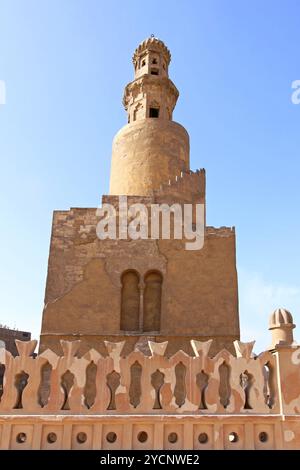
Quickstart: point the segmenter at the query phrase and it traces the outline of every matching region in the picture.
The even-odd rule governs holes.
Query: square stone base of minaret
[[[147,340],[168,341],[166,355],[170,356],[180,349],[191,354],[190,339],[205,341],[212,338],[211,355],[225,347],[233,352],[232,342],[239,338],[237,279],[235,260],[235,231],[231,228],[206,227],[203,249],[188,251],[185,247],[186,240],[109,240],[101,240],[97,237],[96,228],[99,221],[95,208],[73,208],[67,211],[54,211],[45,302],[40,343],[40,351],[50,348],[61,354],[60,339],[82,339],[81,353],[93,348],[106,354],[103,341],[125,341],[123,355],[137,347],[148,354]],[[140,202],[148,206],[155,201],[161,202],[159,198],[130,197],[127,203]],[[104,195],[103,202],[117,206],[118,197]],[[165,193],[162,200],[169,199]],[[201,194],[198,199],[201,203]]]

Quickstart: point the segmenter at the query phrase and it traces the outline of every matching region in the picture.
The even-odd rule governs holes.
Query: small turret
[[[152,35],[151,37],[143,41],[137,48],[134,53],[133,57],[133,61],[135,72],[135,79],[136,79],[143,75],[148,74],[163,77],[168,77],[168,70],[169,64],[171,60],[171,56],[170,52],[163,42],[157,38]]]
[[[271,315],[269,321],[269,329],[272,335],[272,343],[269,349],[274,349],[278,346],[294,346],[293,330],[295,326],[292,315],[287,309],[279,308],[274,311]]]

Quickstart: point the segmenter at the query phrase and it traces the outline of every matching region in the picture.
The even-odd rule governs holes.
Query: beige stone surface
[[[236,343],[239,353],[237,358],[224,349],[212,358],[209,354],[210,343],[193,340],[194,355],[189,355],[180,350],[170,358],[165,356],[166,344],[150,342],[151,356],[146,356],[138,350],[124,357],[121,353],[125,343],[106,342],[106,357],[93,350],[83,355],[79,355],[80,341],[61,341],[63,356],[57,355],[49,349],[34,359],[31,355],[36,345],[35,340],[27,343],[18,342],[19,356],[14,357],[4,349],[0,349],[0,363],[5,365],[3,392],[0,396],[0,449],[237,449],[298,449],[300,444],[300,391],[299,366],[300,348],[292,346],[264,352],[257,356],[251,354],[253,343]],[[44,375],[45,366],[51,366],[50,374]],[[22,382],[18,378],[24,374],[28,377]],[[269,373],[264,373],[267,364]]]
[[[39,354],[33,357],[36,341],[16,342],[19,355],[14,357],[6,349],[0,349],[0,449],[298,449],[300,444],[300,348],[293,340],[293,317],[286,309],[277,309],[270,318],[271,347],[257,356],[253,352],[254,342],[244,343],[239,340],[238,294],[236,264],[235,229],[228,227],[204,227],[204,247],[197,251],[186,251],[184,239],[99,240],[97,233],[98,216],[95,208],[54,211]],[[206,204],[206,170],[189,171],[189,138],[185,128],[171,120],[179,92],[168,76],[170,53],[162,41],[152,37],[144,41],[134,52],[134,80],[125,87],[124,103],[129,122],[116,136],[113,144],[110,195],[103,196],[102,203],[113,205],[119,221],[118,195],[128,195],[128,204],[142,203],[149,209],[152,204]]]
[[[201,250],[186,251],[186,240],[149,239],[141,240],[98,240],[97,225],[100,220],[96,213],[96,208],[72,208],[68,211],[54,211],[45,299],[39,351],[49,348],[61,355],[60,339],[78,339],[82,340],[80,353],[86,353],[91,347],[105,355],[104,341],[126,341],[123,351],[125,355],[137,348],[149,355],[148,339],[160,342],[168,341],[166,356],[174,355],[179,349],[191,354],[190,340],[207,341],[214,338],[211,355],[225,348],[234,353],[233,341],[239,339],[238,296],[235,251],[235,232],[233,228],[204,227],[204,246]],[[110,195],[102,197],[102,203],[114,205],[118,217],[118,196],[128,196],[128,204],[144,203],[149,211],[148,227],[151,226],[150,212],[152,204],[179,204],[183,212],[185,204],[194,204],[193,220],[195,224],[195,204],[203,204],[205,225],[206,183],[204,169],[191,172],[189,161],[189,136],[184,127],[172,121],[172,113],[178,97],[178,90],[169,78],[168,71],[171,55],[163,42],[152,36],[139,45],[134,54],[134,80],[126,86],[123,100],[129,123],[118,132],[113,142],[110,187]],[[153,110],[158,112],[151,118]]]
[[[179,124],[172,121],[156,119],[144,119],[128,124],[118,132],[113,142],[110,184],[110,195],[152,195],[154,191],[159,189],[161,185],[175,179],[181,172],[185,172],[189,170],[189,137],[185,129]]]
[[[269,329],[272,334],[272,343],[269,349],[274,349],[278,346],[289,346],[293,344],[293,330],[295,327],[291,313],[287,309],[279,308],[274,311],[270,317],[269,324]]]
[[[145,334],[141,330],[130,335],[120,329],[121,293],[121,276],[127,269],[132,269],[139,273],[141,281],[150,270],[158,270],[163,275],[160,331],[150,335],[161,341],[169,340],[168,355],[181,348],[191,353],[190,339],[206,340],[215,338],[214,348],[227,347],[233,351],[232,342],[239,337],[237,278],[235,263],[235,230],[223,228],[219,229],[207,227],[204,248],[198,251],[185,251],[184,246],[185,240],[107,240],[101,241],[97,239],[96,232],[97,217],[94,210],[73,209],[67,212],[56,212],[54,216],[49,263],[45,304],[42,327],[40,350],[50,347],[59,352],[59,338],[71,339],[75,336],[87,342],[86,350],[91,347],[101,350],[103,340],[123,339],[129,335],[132,346]]]
[[[1,361],[5,366],[3,393],[1,397],[0,412],[12,413],[16,408],[24,413],[42,409],[46,413],[62,410],[69,410],[75,413],[105,412],[108,408],[112,412],[153,413],[163,410],[181,414],[186,412],[207,413],[252,413],[277,414],[283,404],[279,402],[284,397],[287,411],[293,399],[293,413],[298,413],[300,389],[298,382],[291,392],[286,379],[288,375],[296,379],[295,371],[300,350],[295,348],[262,353],[256,357],[250,357],[248,345],[240,343],[240,353],[237,358],[225,349],[219,352],[213,357],[209,356],[210,341],[203,343],[193,340],[193,346],[196,351],[196,356],[178,350],[170,359],[165,354],[168,342],[160,343],[149,341],[150,356],[138,351],[131,352],[125,357],[122,352],[124,347],[124,342],[105,342],[106,356],[92,350],[80,355],[80,341],[69,341],[61,340],[63,355],[58,355],[49,349],[34,358],[30,355],[36,346],[36,341],[17,344],[20,356],[14,357],[7,351],[1,349]],[[286,374],[282,383],[278,383],[276,368],[281,367],[284,360]],[[83,398],[92,388],[94,392],[93,403],[87,406]],[[18,382],[17,377],[24,373],[28,375],[24,385]],[[47,377],[41,372],[47,362],[51,369]],[[48,393],[42,405],[40,396],[48,386]],[[96,372],[89,378],[88,368],[92,365]],[[264,370],[265,364],[273,373],[267,376]],[[87,382],[95,384],[86,389]],[[141,373],[133,370],[137,366]]]
[[[7,449],[24,450],[28,449],[67,450],[117,450],[126,449],[141,450],[165,449],[174,450],[179,449],[198,450],[299,450],[300,429],[299,420],[294,418],[284,420],[279,416],[260,416],[256,415],[222,416],[213,415],[199,416],[170,416],[169,414],[148,416],[116,415],[111,416],[106,414],[97,416],[65,415],[60,414],[34,417],[18,415],[0,417],[0,449]],[[141,432],[146,433],[146,442],[139,442],[139,436]],[[20,433],[25,434],[25,442],[18,443],[18,437]],[[115,441],[110,443],[109,439],[111,433],[115,433]],[[169,442],[170,435],[174,441],[174,433],[176,442]],[[55,442],[51,442],[50,437],[54,434]],[[232,437],[238,440],[232,441]]]

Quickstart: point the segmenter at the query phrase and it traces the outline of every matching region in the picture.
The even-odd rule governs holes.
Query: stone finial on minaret
[[[156,38],[152,35],[151,37],[143,41],[136,49],[133,56],[132,60],[134,65],[135,73],[135,78],[139,78],[141,76],[145,74],[150,74],[155,76],[164,77],[168,77],[168,67],[171,60],[171,56],[170,52],[163,42],[160,39]]]
[[[135,51],[133,57],[133,61],[135,73],[134,81],[127,85],[124,92],[123,103],[128,115],[128,123],[149,118],[157,118],[167,120],[172,120],[172,115],[179,93],[175,86],[168,76],[168,67],[171,59],[171,55],[168,49],[162,41],[152,36],[140,44]]]
[[[271,315],[269,321],[269,329],[272,335],[272,343],[269,349],[275,349],[278,347],[283,346],[283,347],[295,345],[293,335],[293,330],[295,326],[292,315],[287,309],[279,308],[274,311]]]

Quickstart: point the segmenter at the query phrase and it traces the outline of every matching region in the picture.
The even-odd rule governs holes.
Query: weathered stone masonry
[[[104,341],[126,341],[123,353],[127,354],[138,347],[149,355],[148,340],[168,341],[167,356],[171,356],[180,349],[191,354],[190,340],[194,339],[203,341],[214,339],[211,355],[225,347],[233,353],[233,341],[239,338],[238,296],[235,251],[235,232],[233,228],[205,227],[205,240],[203,249],[196,251],[186,251],[185,240],[98,240],[96,232],[97,221],[96,208],[73,208],[66,211],[54,211],[44,311],[40,341],[40,351],[50,348],[61,355],[60,339],[81,339],[80,353],[92,348],[104,353]],[[128,203],[161,204],[205,204],[206,185],[205,170],[190,171],[189,162],[189,137],[187,131],[179,124],[172,121],[172,115],[179,93],[167,74],[171,54],[161,40],[150,38],[137,47],[133,59],[136,78],[125,88],[124,105],[128,115],[128,123],[117,134],[113,142],[110,184],[110,195],[104,195],[101,202],[117,205],[119,196],[128,196]],[[123,321],[126,310],[131,320]],[[122,297],[127,296],[127,305]],[[154,297],[159,290],[159,298]]]
[[[294,319],[287,310],[277,309],[269,320],[272,340],[268,349],[257,356],[252,353],[254,343],[239,342],[238,296],[234,228],[205,226],[204,248],[197,251],[186,251],[185,240],[109,240],[99,240],[96,233],[97,221],[96,208],[73,208],[54,212],[39,354],[35,357],[36,341],[16,342],[17,356],[0,347],[0,449],[297,449],[300,445],[300,348],[293,340]],[[102,197],[102,203],[111,203],[117,210],[119,195],[128,196],[128,203],[159,204],[206,203],[205,170],[190,171],[189,162],[189,136],[182,126],[172,121],[172,115],[179,93],[167,74],[171,55],[161,40],[151,37],[137,47],[133,58],[135,78],[125,89],[123,102],[128,115],[128,124],[118,132],[113,143],[110,194]]]

